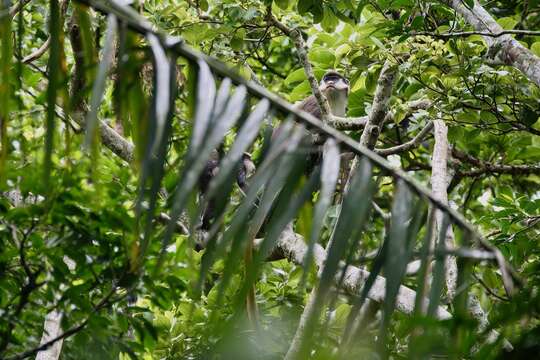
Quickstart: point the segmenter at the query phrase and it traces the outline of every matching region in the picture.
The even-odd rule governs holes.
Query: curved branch
[[[376,153],[382,156],[386,156],[399,153],[408,151],[416,147],[421,143],[425,136],[429,134],[433,128],[433,122],[429,122],[414,138],[407,142],[396,146],[384,149],[375,149]]]
[[[22,62],[26,64],[34,61],[39,58],[46,52],[50,45],[51,39],[50,35],[45,42],[35,51],[29,55],[23,58]]]

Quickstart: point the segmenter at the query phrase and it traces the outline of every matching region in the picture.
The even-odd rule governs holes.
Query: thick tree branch
[[[302,236],[292,231],[292,228],[287,228],[281,235],[278,241],[278,247],[285,257],[296,264],[303,264],[304,258],[307,251],[307,246]],[[348,266],[342,284],[343,288],[349,293],[355,295],[359,294],[361,289],[369,275],[369,271],[358,267]],[[416,292],[405,286],[400,286],[399,292],[396,304],[396,308],[403,313],[410,314],[414,311],[414,307]],[[384,302],[385,294],[386,280],[383,276],[378,276],[369,293],[368,298],[377,302]],[[321,245],[316,244],[314,250],[314,262],[318,268],[322,267],[326,259],[326,252]],[[439,307],[436,315],[439,319],[447,319],[451,317],[450,313],[442,307]],[[341,275],[339,270],[336,276],[338,281]]]
[[[447,188],[448,182],[447,161],[448,163],[448,144],[447,135],[448,129],[443,120],[434,120],[434,134],[435,140],[433,152],[431,181],[433,194],[441,201],[447,204],[448,200]],[[448,256],[445,260],[445,277],[447,288],[447,294],[449,299],[453,299],[455,295],[457,279],[457,266],[455,258]],[[445,248],[451,248],[455,247],[454,234],[451,224],[446,231],[445,240]],[[443,214],[440,210],[435,210],[436,225],[434,234],[435,238],[440,233],[443,221]]]
[[[55,309],[46,315],[42,337],[39,345],[47,344],[48,343],[61,333],[61,322],[63,314]],[[59,339],[52,344],[49,348],[38,352],[36,356],[35,360],[56,360],[60,358],[63,343],[63,339]]]
[[[374,148],[377,140],[381,131],[381,127],[388,111],[388,105],[391,95],[392,95],[393,83],[396,73],[396,67],[387,60],[384,64],[379,77],[374,97],[371,111],[368,117],[366,125],[360,139],[360,144],[370,149]]]
[[[533,82],[540,86],[540,58],[534,55],[530,50],[526,48],[508,34],[495,37],[493,36],[483,36],[489,48],[488,57],[494,60],[499,60],[503,63],[514,67],[518,69],[522,72]],[[470,9],[465,5],[463,0],[442,0],[447,4],[457,11],[476,31],[483,32],[488,32],[494,34],[498,34],[505,31],[486,10],[475,0],[473,9]]]

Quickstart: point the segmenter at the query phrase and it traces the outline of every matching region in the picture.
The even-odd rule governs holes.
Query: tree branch
[[[286,258],[298,265],[303,264],[304,257],[308,249],[302,236],[292,231],[292,228],[288,228],[283,232],[278,241],[278,246]],[[361,287],[365,284],[370,272],[360,267],[348,266],[342,284],[343,288],[349,293],[355,295],[359,294]],[[401,285],[396,304],[396,308],[403,313],[410,314],[414,311],[414,307],[416,292],[408,287]],[[386,280],[383,276],[378,276],[368,294],[368,298],[377,302],[384,302],[385,294]],[[326,259],[326,252],[321,245],[315,243],[314,254],[314,262],[319,269],[324,263]],[[447,319],[451,317],[450,313],[442,307],[439,307],[436,315],[438,319]],[[342,272],[338,271],[336,275],[336,280],[339,280]]]
[[[384,149],[375,149],[375,152],[382,156],[386,156],[399,153],[408,151],[418,146],[422,142],[426,135],[430,133],[433,128],[433,122],[429,122],[414,138],[407,142],[396,146]]]
[[[507,65],[513,66],[522,72],[533,82],[540,86],[540,58],[534,55],[530,50],[526,48],[508,34],[504,34],[496,37],[484,35],[484,39],[488,45],[489,49],[487,56],[491,59],[498,60]],[[476,31],[494,34],[500,34],[504,30],[486,10],[475,0],[473,8],[469,9],[462,0],[442,0],[447,4],[457,11]]]
[[[22,62],[26,64],[34,61],[40,57],[46,52],[50,45],[51,39],[50,35],[45,42],[35,51],[27,56],[23,58]]]
[[[379,136],[383,122],[388,110],[388,105],[391,95],[392,95],[393,83],[396,73],[396,67],[387,60],[384,64],[379,77],[374,97],[371,111],[368,117],[366,125],[360,139],[360,145],[367,147],[369,149],[373,149]]]
[[[321,118],[324,122],[328,121],[331,112],[329,104],[326,98],[319,89],[318,82],[314,74],[308,58],[305,44],[300,30],[296,28],[290,28],[276,19],[271,11],[271,4],[267,9],[267,15],[266,17],[268,24],[275,26],[292,39],[297,51],[297,54],[300,62],[303,67],[313,94],[314,95],[321,110]]]
[[[431,181],[433,194],[443,202],[447,204],[448,200],[447,188],[448,182],[447,161],[448,163],[448,142],[447,135],[448,129],[443,120],[434,120],[434,134],[435,140],[433,152]],[[449,299],[453,299],[456,291],[457,277],[457,266],[455,257],[448,256],[445,260],[445,277],[447,288],[447,294]],[[451,224],[446,231],[445,240],[445,248],[451,248],[455,247],[454,233]],[[435,210],[436,228],[435,226],[434,238],[440,233],[443,221],[443,213],[439,210]]]
[[[495,38],[505,35],[512,34],[525,35],[536,36],[540,36],[540,31],[524,30],[503,30],[497,33],[486,31],[473,31],[451,32],[446,33],[426,32],[414,32],[410,35],[416,36],[420,35],[446,39],[456,37],[465,37],[473,35],[478,35]]]
[[[471,155],[457,149],[458,148],[452,147],[452,156],[460,160],[468,163],[478,168],[466,171],[460,171],[459,176],[473,177],[485,174],[502,174],[519,175],[540,174],[540,164],[522,164],[518,165],[502,164],[493,164],[476,158]]]

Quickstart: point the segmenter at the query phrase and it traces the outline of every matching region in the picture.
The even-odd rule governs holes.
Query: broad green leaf
[[[347,55],[348,55],[351,50],[351,46],[348,44],[343,44],[339,46],[338,46],[335,52],[336,58],[335,67],[337,67],[337,65],[341,59]]]
[[[299,69],[293,71],[288,75],[284,81],[284,85],[290,86],[307,79],[305,74],[305,70],[303,68],[299,68]]]
[[[540,56],[540,42],[536,42],[531,45],[530,49],[536,56]]]
[[[277,6],[282,9],[285,10],[288,8],[289,4],[289,0],[274,0]]]
[[[322,28],[327,32],[330,33],[334,32],[334,31],[339,23],[339,19],[336,17],[331,9],[331,8],[326,7],[328,8],[324,8],[323,14],[324,13],[321,23]]]
[[[297,6],[299,14],[303,15],[307,13],[314,5],[314,2],[317,0],[298,0],[298,2]]]
[[[320,47],[316,48],[312,48],[309,52],[308,56],[309,60],[315,63],[319,66],[327,69],[332,68],[336,58],[334,52],[324,48]]]
[[[515,19],[512,17],[505,17],[497,19],[497,21],[501,27],[505,30],[510,30],[514,29],[514,28],[518,22],[519,21]]]
[[[306,80],[305,80],[294,88],[291,92],[289,96],[289,101],[293,102],[301,100],[309,95],[311,91],[311,88],[308,81]]]

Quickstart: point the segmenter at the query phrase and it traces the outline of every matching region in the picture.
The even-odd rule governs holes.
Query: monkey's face
[[[346,96],[348,95],[349,87],[349,81],[339,74],[339,73],[332,71],[325,73],[320,83],[320,89],[328,98],[333,98],[345,95]]]

